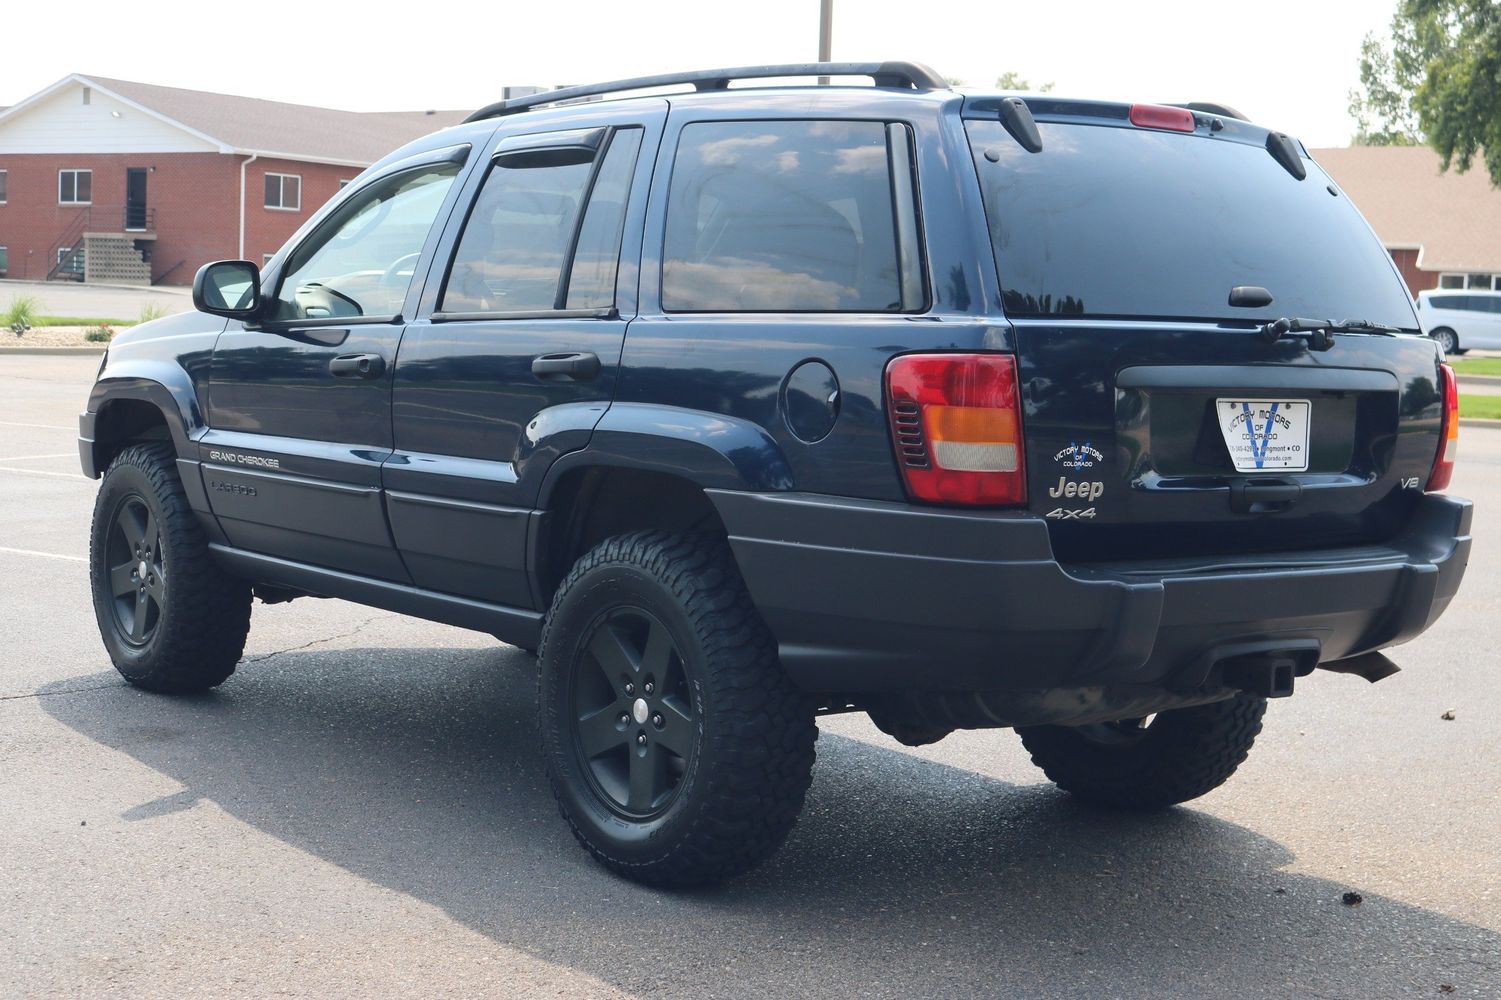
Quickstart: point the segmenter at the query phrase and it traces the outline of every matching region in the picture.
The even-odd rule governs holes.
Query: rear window
[[[1174,319],[1267,319],[1286,316],[1365,320],[1416,330],[1412,304],[1383,247],[1346,197],[1333,193],[1324,174],[1311,164],[1307,179],[1298,182],[1262,148],[1232,141],[1130,128],[1040,123],[1044,151],[1028,154],[996,121],[966,121],[981,184],[1007,314],[1015,316],[1087,316]],[[1228,306],[1229,290],[1238,285],[1263,286],[1274,296],[1271,306],[1251,309]]]

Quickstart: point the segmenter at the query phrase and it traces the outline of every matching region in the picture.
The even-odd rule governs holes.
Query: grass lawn
[[[1481,418],[1501,420],[1501,396],[1479,395],[1467,395],[1462,393],[1459,398],[1459,405],[1461,417]]]
[[[1501,376],[1501,358],[1475,358],[1473,359],[1450,359],[1450,362],[1458,375],[1464,375]]]
[[[31,321],[34,327],[94,327],[102,325],[117,327],[135,325],[135,321],[127,320],[104,318],[38,316]]]

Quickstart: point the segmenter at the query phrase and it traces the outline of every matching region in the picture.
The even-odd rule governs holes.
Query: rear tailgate
[[[1270,347],[1249,333],[1206,325],[1018,321],[1017,329],[1032,510],[1052,519],[1055,550],[1065,560],[1102,560],[1171,554],[1291,550],[1383,540],[1397,533],[1410,517],[1435,458],[1441,419],[1433,345],[1418,338],[1341,335],[1331,351],[1312,356],[1299,344]],[[1230,436],[1241,444],[1246,434],[1306,449],[1306,468],[1241,471],[1234,462],[1220,416],[1221,409],[1241,417]],[[1287,427],[1276,418],[1288,402],[1302,403],[1307,427]],[[1212,343],[1214,362],[1184,363]],[[1278,405],[1271,434],[1262,437],[1273,402]],[[1246,432],[1243,413],[1249,407],[1258,426]]]
[[[1049,518],[1058,557],[1071,561],[1320,548],[1380,540],[1394,535],[1409,520],[1438,450],[1442,401],[1436,348],[1420,336],[1410,300],[1391,260],[1352,205],[1313,162],[1302,158],[1303,179],[1268,152],[1267,132],[1246,123],[1199,115],[1193,134],[1132,127],[1127,106],[1031,100],[1044,143],[1041,153],[1026,153],[982,99],[966,103],[966,123],[979,172],[1007,314],[1015,323],[1032,510]],[[1328,350],[1318,350],[1302,335],[1267,341],[1259,327],[1280,317],[1357,318],[1411,332],[1397,335],[1341,332]],[[1272,294],[1271,304],[1250,308],[1228,305],[1235,286],[1262,286]]]

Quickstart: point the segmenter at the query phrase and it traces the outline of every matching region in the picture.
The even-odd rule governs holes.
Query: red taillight
[[[1195,131],[1194,113],[1187,109],[1167,106],[1135,104],[1130,107],[1129,118],[1132,124],[1139,127],[1170,130],[1190,133]]]
[[[1459,420],[1457,383],[1453,368],[1448,364],[1440,364],[1442,378],[1443,414],[1440,443],[1426,487],[1427,491],[1438,491],[1446,489],[1451,481],[1458,448]]]
[[[888,410],[900,468],[911,497],[934,503],[977,505],[1017,505],[1026,503],[1026,485],[1015,360],[1010,355],[928,354],[897,357],[887,368]]]

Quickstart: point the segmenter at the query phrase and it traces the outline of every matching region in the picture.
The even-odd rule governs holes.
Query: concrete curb
[[[0,347],[0,359],[9,356],[101,356],[105,351],[107,345],[91,346],[61,346],[55,347],[35,346],[14,348],[8,347]]]
[[[1461,426],[1478,427],[1501,429],[1501,419],[1480,418],[1470,417],[1461,417],[1460,422]]]
[[[1482,386],[1501,387],[1501,376],[1493,376],[1471,375],[1460,374],[1456,376],[1458,384],[1462,387],[1467,384],[1472,384],[1478,386]]]

